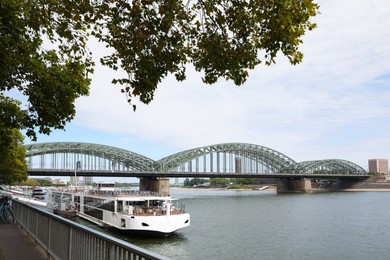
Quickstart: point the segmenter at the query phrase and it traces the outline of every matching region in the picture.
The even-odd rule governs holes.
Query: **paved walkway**
[[[31,237],[27,236],[25,231],[21,230],[17,224],[4,224],[0,222],[0,260],[37,260],[48,259],[45,253],[37,247],[34,241]]]

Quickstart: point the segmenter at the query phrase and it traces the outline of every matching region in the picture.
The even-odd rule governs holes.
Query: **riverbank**
[[[390,190],[390,182],[385,180],[376,181],[372,182],[369,178],[367,181],[356,182],[352,181],[339,181],[331,182],[324,184],[320,185],[317,183],[312,183],[313,192],[380,192],[378,191],[389,192]],[[276,185],[263,186],[261,185],[246,185],[245,187],[237,189],[224,188],[210,187],[171,187],[171,189],[190,190],[206,190],[219,191],[234,190],[238,191],[261,190],[277,190]]]
[[[249,186],[249,185],[242,188],[236,189],[232,189],[227,187],[223,188],[217,187],[183,187],[185,186],[179,187],[170,187],[170,189],[187,190],[211,190],[216,191],[237,190],[241,190],[245,191],[254,190],[276,190],[276,186],[272,185],[270,186],[252,185]]]
[[[358,181],[345,179],[343,180],[331,181],[323,185],[323,187],[319,186],[318,188],[322,188],[327,190],[336,191],[390,191],[390,181],[383,175],[377,175],[369,178],[365,180]],[[317,188],[313,185],[312,186],[313,188]]]

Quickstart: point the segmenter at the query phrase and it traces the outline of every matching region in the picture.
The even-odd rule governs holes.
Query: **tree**
[[[255,184],[257,183],[257,179],[255,178],[233,178],[230,180],[236,184],[242,184],[246,185]]]
[[[53,185],[52,181],[51,181],[47,179],[37,178],[38,186],[53,186]]]
[[[15,128],[11,129],[5,129],[0,127],[0,184],[13,184],[14,182],[18,182],[23,181],[27,179],[27,164],[25,158],[25,149],[23,145],[23,141],[24,137],[19,130]]]
[[[238,85],[243,84],[249,75],[248,71],[262,62],[267,65],[274,63],[278,52],[282,52],[293,65],[301,62],[303,55],[298,49],[305,31],[315,28],[315,24],[310,22],[310,18],[316,15],[319,7],[311,0],[296,1],[292,0],[259,1],[235,0],[204,0],[192,1],[170,0],[97,0],[93,1],[67,0],[62,1],[54,0],[31,1],[27,0],[1,0],[0,5],[0,92],[13,89],[21,92],[28,100],[28,107],[24,111],[27,116],[20,124],[32,139],[36,139],[36,130],[47,135],[53,128],[62,129],[75,115],[74,100],[79,97],[87,95],[94,64],[87,43],[89,37],[94,37],[107,46],[111,52],[100,59],[102,64],[116,71],[120,68],[126,73],[126,77],[113,79],[113,83],[122,85],[121,91],[127,95],[128,101],[135,108],[133,101],[134,97],[146,104],[151,102],[158,84],[169,74],[174,74],[178,82],[186,79],[186,66],[191,63],[196,70],[202,72],[204,84],[213,84],[220,78],[233,81]]]
[[[20,110],[20,102],[14,100],[10,98],[4,97],[0,92],[0,183],[7,184],[12,184],[13,182],[22,181],[27,178],[27,164],[25,160],[25,148],[23,144],[24,137],[19,130],[21,124],[27,116],[24,112]]]
[[[49,134],[52,128],[63,129],[66,123],[73,119],[75,112],[74,102],[77,97],[88,94],[90,80],[87,73],[92,72],[92,61],[86,52],[85,42],[87,36],[85,32],[87,24],[85,16],[86,11],[82,9],[83,14],[78,11],[76,1],[45,1],[4,0],[0,1],[0,94],[8,90],[17,90],[28,98],[28,107],[21,111],[24,116],[15,118],[19,129],[26,129],[29,137],[36,140],[36,126],[40,133]],[[54,44],[52,49],[48,44],[44,45],[44,39]],[[9,110],[6,106],[1,109]]]
[[[194,178],[190,180],[188,179],[187,178],[184,182],[184,186],[189,186],[191,187],[203,184],[209,181],[208,179],[200,178]]]
[[[210,181],[210,186],[216,187],[220,187],[220,186],[224,187],[228,185],[230,182],[230,180],[225,178],[211,178]]]
[[[32,187],[40,185],[39,184],[37,180],[38,179],[31,178],[29,178],[25,180],[20,182],[14,183],[15,185],[22,186],[28,186]]]

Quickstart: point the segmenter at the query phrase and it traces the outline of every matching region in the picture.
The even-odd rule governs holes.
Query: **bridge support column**
[[[280,193],[287,193],[308,192],[312,192],[311,181],[312,180],[303,178],[298,179],[294,178],[279,178],[277,181],[277,192]]]
[[[161,178],[153,178],[144,177],[140,178],[140,183],[139,187],[140,191],[144,191],[159,192],[163,194],[161,195],[168,196],[170,195],[169,188],[170,188],[169,179]]]

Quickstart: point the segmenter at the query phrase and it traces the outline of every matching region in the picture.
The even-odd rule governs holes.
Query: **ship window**
[[[133,206],[143,206],[145,205],[145,201],[126,201],[126,203],[125,201],[126,205]]]
[[[150,226],[146,223],[142,223],[142,226]]]
[[[103,219],[103,212],[101,208],[104,202],[105,201],[97,198],[88,197],[84,197],[84,213],[91,216],[101,220]]]
[[[110,201],[104,200],[106,201],[102,201],[102,205],[100,206],[99,207],[99,208],[111,211],[114,211],[115,206],[115,202],[114,201]]]
[[[121,219],[121,227],[126,227],[126,224],[125,219]]]
[[[117,212],[123,212],[123,201],[117,201]]]
[[[150,202],[149,200],[149,205],[152,207],[156,207],[161,205],[161,202],[156,200],[151,200]]]
[[[76,206],[76,210],[79,211],[80,211],[80,196],[74,196],[74,202]]]

